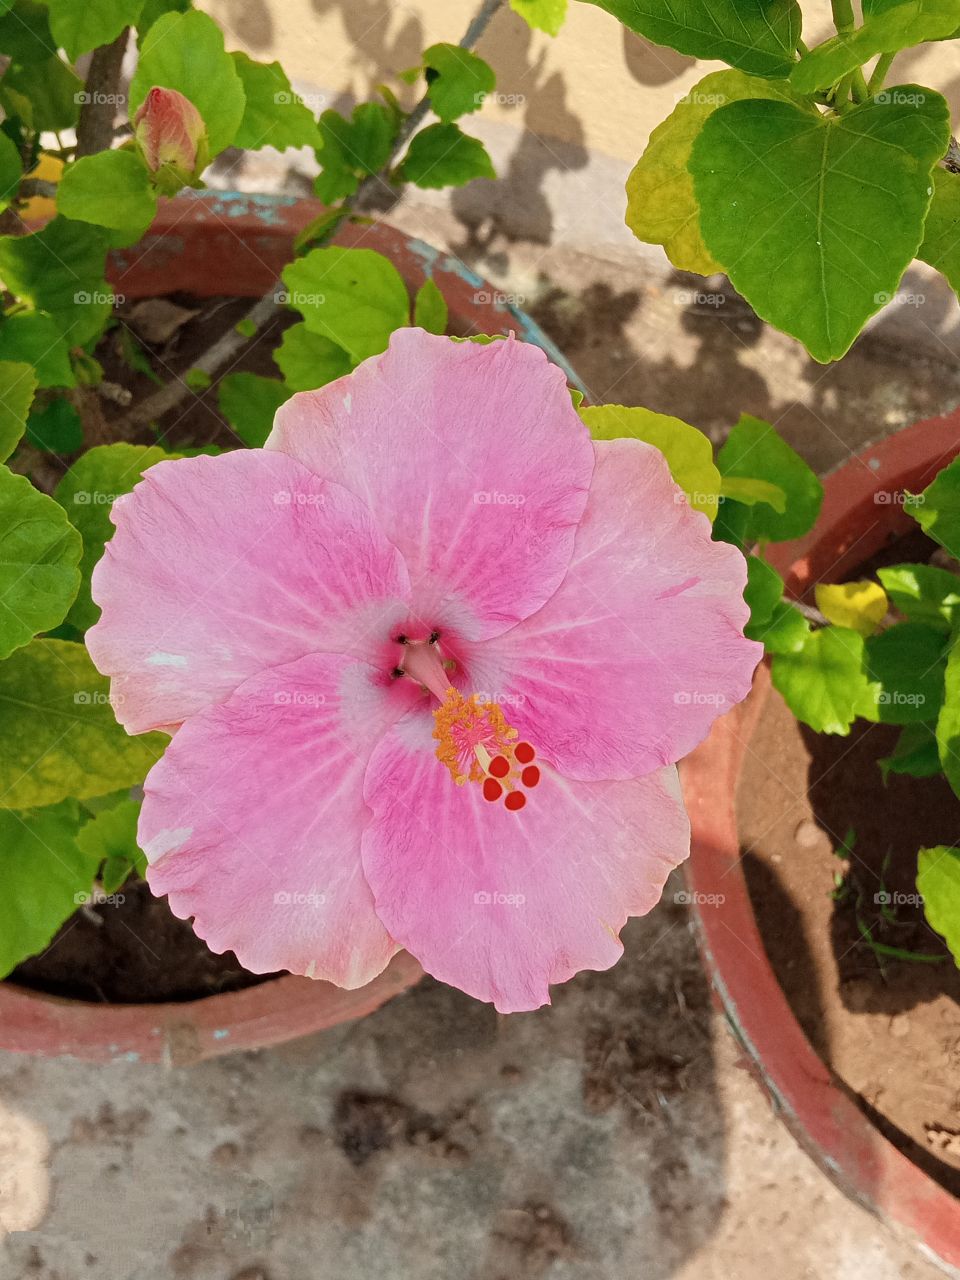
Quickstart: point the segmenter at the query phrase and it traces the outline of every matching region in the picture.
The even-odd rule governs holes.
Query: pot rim
[[[735,807],[736,789],[746,751],[770,684],[768,669],[761,665],[750,698],[716,723],[707,739],[680,767],[692,828],[692,848],[686,872],[699,941],[710,978],[732,1031],[747,1053],[749,1066],[798,1142],[839,1187],[909,1239],[949,1274],[960,1278],[960,1202],[910,1160],[877,1129],[814,1050],[791,1009],[766,956],[742,868]],[[815,530],[803,539],[771,549],[770,561],[785,578],[788,593],[798,599],[824,578],[837,581],[876,552],[890,538],[915,526],[896,495],[924,488],[949,459],[960,453],[960,408],[947,415],[918,422],[858,452],[826,477],[823,509]]]

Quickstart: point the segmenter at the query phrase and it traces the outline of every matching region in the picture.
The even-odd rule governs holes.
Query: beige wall
[[[483,113],[489,120],[628,162],[636,158],[652,128],[697,79],[720,64],[699,63],[627,33],[613,17],[592,5],[572,0],[567,24],[556,39],[532,31],[510,10],[498,14],[479,49],[498,72],[498,93],[524,99],[519,105],[487,103]],[[242,47],[258,58],[278,58],[299,85],[316,87],[334,97],[366,98],[379,80],[415,64],[423,47],[436,40],[458,41],[479,0],[222,0],[201,0],[228,31],[228,47]],[[960,114],[960,56],[957,42],[926,46],[920,53],[903,55],[895,68],[900,80],[923,80],[948,94],[955,114]],[[829,33],[829,0],[803,0],[807,43]]]

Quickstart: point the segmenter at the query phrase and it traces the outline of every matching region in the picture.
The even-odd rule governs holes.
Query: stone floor
[[[930,1280],[940,1272],[839,1193],[798,1149],[745,1071],[708,995],[684,907],[673,900],[674,885],[657,911],[627,929],[627,958],[610,974],[581,976],[561,990],[552,1008],[507,1019],[430,980],[363,1022],[276,1049],[177,1070],[119,1064],[109,1069],[0,1055],[0,1276],[8,1280],[358,1280],[381,1274],[387,1280],[714,1280]],[[869,438],[960,402],[956,329],[942,296],[875,329],[840,366],[817,367],[789,340],[761,326],[735,296],[671,274],[659,260],[615,246],[603,251],[508,236],[496,211],[471,207],[466,195],[451,207],[412,205],[393,210],[392,221],[454,251],[520,297],[563,347],[596,399],[642,404],[686,418],[719,437],[743,410],[772,418],[812,463],[825,470]]]

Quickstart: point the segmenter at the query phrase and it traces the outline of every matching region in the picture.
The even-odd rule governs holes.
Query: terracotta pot
[[[710,736],[680,768],[693,829],[692,854],[686,871],[702,952],[714,990],[756,1076],[794,1136],[835,1183],[938,1261],[949,1274],[960,1276],[960,1202],[913,1163],[879,1132],[813,1049],[795,1017],[767,959],[742,868],[735,801],[744,755],[770,686],[768,668],[762,666],[749,700],[716,723]],[[902,509],[903,490],[918,492],[960,451],[960,410],[946,417],[921,422],[860,453],[826,478],[823,510],[815,531],[805,539],[773,548],[770,557],[794,599],[806,595],[818,580],[841,581],[891,540],[917,526]]]
[[[283,1042],[369,1014],[422,977],[422,969],[410,955],[401,952],[378,978],[360,990],[346,992],[328,983],[287,975],[244,990],[179,1003],[113,1005],[55,998],[6,982],[0,984],[0,1049],[101,1062],[119,1060],[186,1064],[237,1050],[248,1050]],[[323,210],[318,201],[203,191],[163,202],[154,225],[138,245],[113,253],[107,273],[116,292],[126,298],[160,296],[181,291],[200,296],[262,297],[272,289],[283,267],[294,258],[293,238]],[[579,382],[558,351],[528,315],[500,301],[495,289],[457,260],[382,224],[343,227],[337,243],[376,249],[390,258],[414,291],[431,275],[449,303],[451,330],[460,333],[510,333],[541,346],[575,386]]]

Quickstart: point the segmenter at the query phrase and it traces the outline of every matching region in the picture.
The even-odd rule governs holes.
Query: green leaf
[[[84,441],[83,423],[77,409],[65,397],[55,397],[42,407],[31,412],[27,422],[27,438],[36,448],[61,456],[71,454],[82,448]]]
[[[866,671],[871,682],[869,691],[859,708],[859,713],[870,720],[890,724],[918,723],[935,720],[944,696],[944,637],[941,633],[920,623],[904,622],[866,639],[864,657]]]
[[[155,22],[142,41],[139,63],[130,85],[130,114],[132,119],[152,87],[158,86],[177,90],[194,104],[206,124],[211,158],[235,141],[246,108],[244,88],[233,58],[225,52],[223,34],[213,19],[201,12],[192,10],[185,13],[168,13]]]
[[[80,829],[76,837],[77,845],[95,867],[103,865],[100,875],[101,884],[106,894],[114,894],[134,872],[143,876],[146,866],[146,858],[137,845],[137,829],[141,805],[140,801],[126,797],[111,807],[103,809]]]
[[[261,447],[270,433],[276,411],[291,396],[291,389],[282,381],[249,372],[238,372],[226,375],[218,385],[218,399],[221,412],[244,443],[251,447]]]
[[[945,774],[955,793],[960,797],[960,641],[954,643],[948,654],[944,680],[944,699],[936,725],[936,734],[940,759]]]
[[[288,303],[303,314],[306,326],[340,346],[357,362],[386,350],[391,333],[408,323],[410,304],[405,282],[391,262],[374,250],[327,247],[313,250],[284,269],[281,276],[289,292]]]
[[[51,807],[18,813],[0,809],[0,978],[7,976],[21,961],[46,949],[62,924],[72,916],[91,890],[97,869],[90,856],[80,849],[76,841],[80,812],[75,801],[69,800]]]
[[[0,51],[18,64],[43,63],[56,53],[56,44],[50,31],[47,5],[25,0],[17,0],[13,5],[3,5],[0,14]]]
[[[582,408],[580,414],[594,439],[607,440],[623,438],[637,439],[654,446],[664,455],[676,484],[682,489],[692,507],[706,515],[712,522],[716,515],[719,498],[720,477],[713,460],[712,444],[704,434],[683,420],[654,412],[644,408],[613,405]]]
[[[960,293],[960,175],[938,167],[933,172],[934,192],[924,229],[924,239],[916,256],[942,273],[953,289]]]
[[[80,538],[53,499],[37,491],[26,477],[14,474],[0,465],[0,658],[6,658],[15,650],[29,643],[36,633],[52,629],[63,621],[77,593],[80,581],[79,563],[82,550]]]
[[[17,194],[23,174],[23,168],[19,150],[12,140],[5,133],[0,133],[0,210],[7,208],[11,201]]]
[[[108,246],[108,232],[87,223],[73,221],[59,215],[39,231],[27,236],[0,237],[0,276],[10,292],[39,309],[48,312],[71,347],[81,345],[99,333],[112,309],[113,294],[103,277]]]
[[[960,455],[938,474],[932,483],[906,508],[923,529],[925,533],[946,548],[954,558],[960,558]]]
[[[828,627],[808,633],[800,650],[774,655],[771,671],[772,681],[795,716],[817,732],[846,735],[869,693],[868,682],[863,670],[864,640],[859,634],[846,628]]]
[[[324,203],[330,204],[355,192],[362,177],[380,172],[389,161],[398,127],[394,114],[380,103],[363,103],[355,107],[349,121],[333,109],[323,112],[320,119],[321,146],[317,156],[323,170],[315,185],[316,192]]]
[[[21,117],[30,128],[38,132],[60,131],[74,127],[78,121],[84,88],[83,81],[58,56],[49,56],[44,62],[26,61],[22,64],[15,62],[8,68],[0,82],[0,100],[8,114]]]
[[[564,22],[567,14],[568,0],[509,0],[511,8],[523,18],[531,28],[541,30],[552,36],[557,36]]]
[[[157,199],[150,182],[150,175],[139,154],[132,150],[110,150],[82,158],[66,168],[58,187],[57,208],[62,215],[76,221],[90,223],[127,233],[134,240],[141,238],[156,216]]]
[[[696,58],[721,60],[752,74],[773,77],[786,76],[795,62],[795,53],[801,32],[801,10],[795,0],[587,0],[611,13],[633,31],[652,41]]]
[[[457,45],[438,42],[424,52],[424,63],[432,110],[442,122],[449,123],[467,114],[477,111],[483,104],[486,97],[495,87],[496,77],[488,63],[468,50]]]
[[[82,585],[66,619],[82,633],[99,619],[100,611],[90,597],[90,580],[93,569],[102,556],[105,544],[113,536],[114,527],[110,519],[110,510],[116,497],[130,492],[150,466],[176,456],[156,447],[118,443],[91,448],[70,467],[55,489],[54,496],[82,538],[83,552],[80,562]]]
[[[191,0],[145,0],[137,26],[141,44],[142,39],[158,19],[169,12],[186,13],[192,6]]]
[[[73,387],[76,381],[69,358],[69,348],[57,326],[49,316],[40,311],[24,311],[3,317],[0,321],[0,362],[9,361],[31,365],[39,387]],[[5,457],[0,444],[0,462]],[[0,427],[0,440],[4,432]]]
[[[881,53],[891,53],[950,35],[960,24],[960,0],[907,0],[903,3],[883,7],[872,14],[864,4],[864,24],[853,31],[839,34],[817,46],[804,56],[791,72],[790,81],[798,93],[807,94],[832,87],[847,74]]]
[[[125,27],[137,25],[144,0],[47,0],[51,31],[58,45],[64,48],[71,61],[75,61],[79,55],[103,45],[112,43]]]
[[[36,371],[29,365],[21,362],[0,361],[0,463],[4,462],[13,452],[23,435],[30,406],[37,387]]]
[[[0,738],[5,746],[0,758],[0,808],[27,808],[53,804],[69,796],[84,799],[140,783],[164,749],[165,737],[154,733],[131,738],[116,721],[110,701],[109,681],[97,673],[83,645],[57,640],[39,639],[20,649],[0,665]]]
[[[810,623],[796,606],[786,601],[780,601],[775,606],[768,621],[757,628],[750,627],[744,631],[748,638],[763,642],[767,654],[783,654],[798,653],[802,651],[812,631]]]
[[[721,498],[733,500],[746,506],[754,506],[758,503],[764,503],[773,508],[777,514],[784,514],[787,500],[785,491],[778,485],[761,479],[732,476],[724,476],[721,481]]]
[[[777,571],[759,556],[750,554],[746,556],[748,572],[747,584],[744,593],[744,599],[750,609],[750,618],[745,633],[750,639],[763,640],[762,629],[771,620],[775,608],[783,597],[784,581]]]
[[[904,726],[899,735],[893,752],[890,756],[877,760],[885,780],[890,773],[920,778],[935,776],[942,771],[934,726],[927,724],[916,723]]]
[[[950,136],[949,112],[943,97],[929,90],[906,86],[835,116],[776,101],[741,101],[722,106],[709,116],[693,146],[690,161],[704,244],[761,317],[800,340],[816,360],[826,362],[844,355],[865,324],[895,293],[904,270],[919,248],[931,195],[932,166],[945,154]]]
[[[670,261],[680,270],[709,275],[724,269],[708,251],[700,233],[700,211],[688,165],[693,145],[707,118],[718,108],[730,102],[745,99],[793,100],[785,85],[730,70],[711,73],[693,87],[680,101],[671,114],[654,130],[646,148],[627,180],[627,224],[640,241],[662,245]]]
[[[423,189],[435,189],[461,186],[476,178],[495,178],[496,174],[486,149],[478,139],[465,135],[456,124],[440,124],[430,126],[414,136],[399,170],[399,175],[403,181],[412,182]]]
[[[322,334],[314,332],[304,323],[298,323],[285,330],[280,345],[272,355],[291,391],[314,390],[350,372],[354,364],[344,349]]]
[[[317,149],[321,143],[319,126],[312,112],[292,89],[290,83],[279,62],[265,63],[256,62],[243,53],[235,50],[231,55],[242,83],[246,101],[242,121],[232,145],[245,149],[258,149],[269,145],[279,150],[305,146]]]
[[[717,463],[725,486],[737,478],[765,481],[783,491],[786,496],[785,510],[781,513],[765,502],[751,507],[743,518],[743,542],[765,539],[784,541],[800,537],[812,528],[818,516],[823,496],[823,487],[814,472],[768,423],[744,414],[733,428],[718,454]]]
[[[441,291],[432,278],[427,278],[417,292],[414,303],[414,324],[435,335],[444,335],[448,320],[448,307]]]
[[[960,618],[960,578],[948,571],[924,564],[904,564],[878,569],[877,573],[893,605],[911,621],[920,622],[948,632]]]
[[[944,846],[920,848],[918,859],[917,888],[922,897],[927,921],[934,930],[944,938],[955,961],[960,967],[960,849]]]

